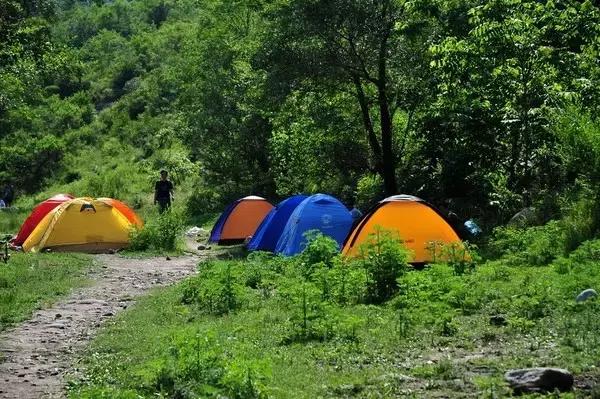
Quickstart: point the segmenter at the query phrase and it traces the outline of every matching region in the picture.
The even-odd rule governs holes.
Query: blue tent
[[[277,243],[276,252],[287,256],[291,256],[302,252],[306,246],[305,232],[312,230],[318,230],[325,235],[329,236],[337,241],[340,248],[349,233],[353,222],[352,216],[345,206],[338,200],[328,195],[322,194],[316,194],[307,198],[300,204],[296,208],[290,217]]]
[[[261,223],[256,232],[247,246],[248,249],[254,251],[258,250],[265,251],[275,251],[277,243],[290,217],[298,205],[308,197],[304,195],[295,195],[281,202],[273,209],[269,213]]]

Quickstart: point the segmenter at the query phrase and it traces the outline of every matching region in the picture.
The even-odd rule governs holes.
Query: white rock
[[[598,294],[595,290],[590,288],[583,291],[576,297],[576,302],[583,302],[588,300],[589,299],[594,298],[598,296]]]

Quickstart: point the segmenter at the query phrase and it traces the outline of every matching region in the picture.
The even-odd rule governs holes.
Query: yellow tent
[[[116,207],[114,207],[109,199],[77,198],[62,204],[46,215],[23,244],[23,251],[28,252],[36,252],[46,248],[56,251],[102,252],[112,249],[121,249],[129,244],[129,233],[133,223]]]
[[[405,195],[396,195],[382,201],[371,211],[365,216],[349,235],[342,250],[343,254],[350,257],[358,255],[360,246],[375,232],[377,227],[397,232],[407,248],[414,253],[412,263],[426,263],[432,261],[429,246],[433,243],[439,243],[445,245],[462,242],[456,232],[439,212],[431,205],[417,197]]]

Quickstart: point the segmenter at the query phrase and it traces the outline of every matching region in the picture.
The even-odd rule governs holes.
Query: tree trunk
[[[395,173],[396,168],[395,155],[393,151],[393,131],[391,117],[389,111],[389,106],[385,87],[378,88],[379,94],[379,100],[381,123],[381,138],[382,148],[383,170],[383,174],[385,193],[389,196],[397,194],[397,187]]]
[[[383,174],[385,194],[389,196],[397,194],[397,187],[395,174],[396,168],[396,161],[393,149],[393,128],[387,91],[387,72],[386,68],[387,54],[387,43],[388,37],[386,33],[382,39],[379,51],[378,80],[377,88],[378,90],[378,99],[380,112],[381,140],[383,167]]]
[[[383,177],[383,167],[382,150],[374,130],[370,114],[367,100],[359,77],[355,75],[352,77],[356,90],[357,96],[360,106],[364,126],[370,147],[373,153],[375,170]]]

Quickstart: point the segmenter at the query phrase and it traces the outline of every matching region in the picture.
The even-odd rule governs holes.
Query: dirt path
[[[0,398],[59,398],[64,396],[64,375],[69,372],[76,356],[94,336],[96,332],[107,319],[131,305],[136,298],[153,288],[172,284],[194,273],[200,258],[196,256],[185,256],[168,260],[164,258],[138,259],[123,258],[116,255],[100,255],[95,259],[102,265],[89,274],[92,281],[90,286],[78,290],[49,309],[37,311],[30,320],[0,334]]]

